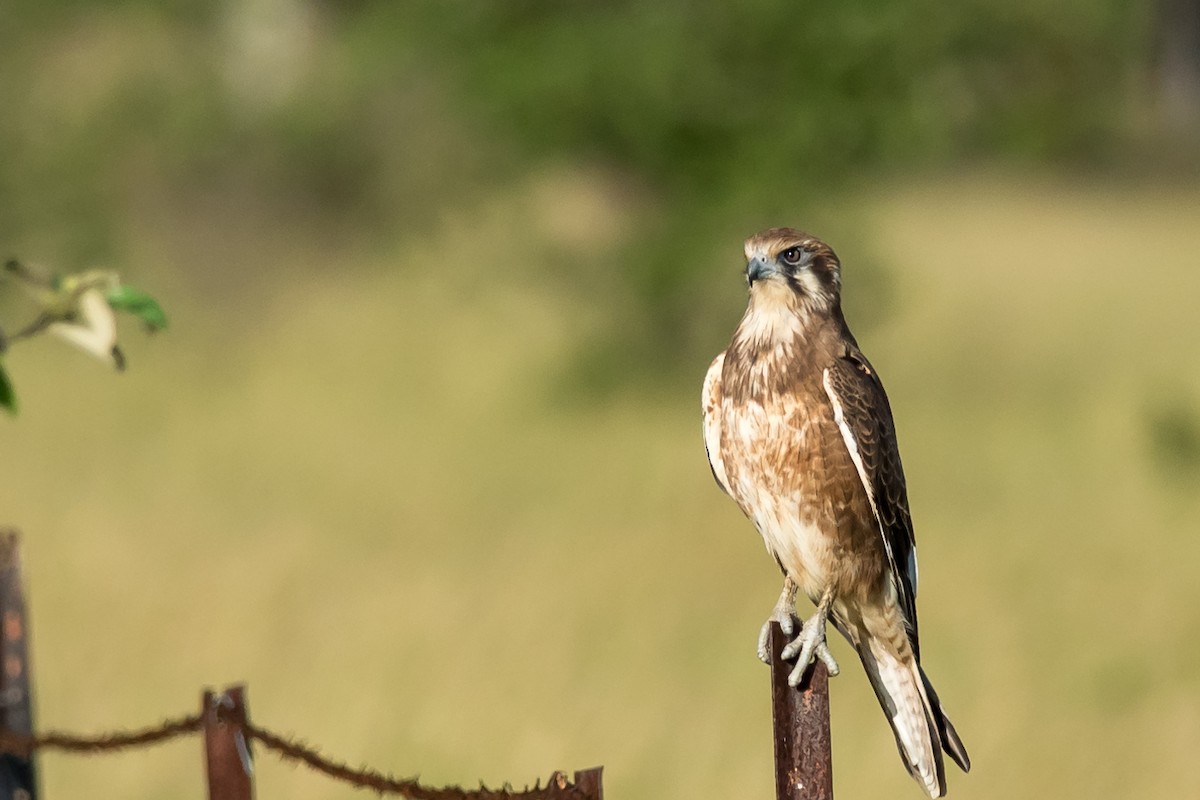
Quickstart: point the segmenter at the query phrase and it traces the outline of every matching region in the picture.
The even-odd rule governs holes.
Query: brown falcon
[[[829,618],[855,648],[894,732],[904,765],[932,798],[945,795],[943,749],[966,772],[970,766],[968,754],[920,665],[916,608],[917,562],[907,496],[890,406],[878,375],[859,348],[840,310],[840,260],[823,241],[794,229],[774,227],[745,242],[749,304],[728,348],[714,360],[704,380],[703,401],[705,445],[715,478],[757,528],[784,573],[783,592],[759,637],[758,655],[767,662],[766,633],[773,619],[791,636],[798,588],[816,604],[816,610],[782,654],[786,660],[799,655],[788,682],[798,684],[815,656],[835,675],[840,671],[825,642],[825,622]]]

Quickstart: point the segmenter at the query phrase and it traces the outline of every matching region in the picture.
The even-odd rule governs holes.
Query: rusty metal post
[[[13,529],[0,530],[0,728],[19,734],[28,735],[33,732],[32,693],[29,659],[28,628],[20,560],[20,533]],[[0,800],[34,800],[38,795],[34,755],[27,757],[7,753],[0,755]]]
[[[209,800],[253,800],[253,766],[249,743],[244,727],[247,716],[244,685],[234,685],[217,696],[210,689],[204,692],[202,702],[203,725]]]
[[[589,769],[576,771],[574,775],[574,784],[587,800],[603,800],[602,775],[603,767],[598,767]]]
[[[787,681],[792,665],[779,658],[787,640],[776,622],[771,622],[769,641],[771,660],[771,687],[777,800],[833,800],[828,671],[818,658],[799,687],[790,687]]]

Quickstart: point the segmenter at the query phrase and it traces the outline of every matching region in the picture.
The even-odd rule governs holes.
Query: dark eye
[[[782,252],[779,257],[787,266],[798,266],[803,258],[803,251],[798,247],[790,247]]]

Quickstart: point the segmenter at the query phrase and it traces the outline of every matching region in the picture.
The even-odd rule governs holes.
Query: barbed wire
[[[371,789],[381,794],[396,794],[415,800],[557,800],[561,798],[579,798],[585,796],[559,772],[554,773],[545,787],[539,781],[534,787],[521,790],[504,789],[494,790],[482,786],[477,790],[467,790],[457,787],[436,788],[423,785],[416,779],[398,779],[368,767],[353,769],[343,762],[334,761],[323,756],[318,749],[297,740],[291,740],[247,722],[243,726],[246,736],[278,754],[282,759],[301,763],[332,778],[358,787]]]
[[[199,731],[202,726],[202,715],[197,714],[166,720],[157,726],[130,731],[115,731],[92,735],[80,735],[56,731],[30,735],[20,734],[0,729],[0,750],[19,755],[26,758],[35,751],[47,749],[81,753],[90,753],[142,747],[161,743],[173,738]]]
[[[379,793],[398,795],[415,800],[579,800],[587,795],[560,772],[554,772],[544,787],[539,780],[532,788],[517,791],[510,788],[490,789],[482,785],[477,791],[455,787],[438,788],[421,784],[418,779],[399,779],[367,766],[357,769],[323,756],[318,748],[231,716],[228,709],[217,706],[217,720],[239,726],[248,740],[256,741],[284,760],[302,764],[335,780]],[[199,732],[205,727],[202,713],[165,720],[156,726],[128,731],[119,730],[90,735],[82,735],[56,731],[27,735],[0,729],[0,750],[27,758],[37,751],[52,750],[76,753],[95,753],[145,747],[162,743],[171,739]]]

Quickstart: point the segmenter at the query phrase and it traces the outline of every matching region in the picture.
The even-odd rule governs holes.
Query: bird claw
[[[814,658],[819,658],[826,666],[830,676],[835,676],[840,672],[840,668],[829,649],[825,638],[825,615],[819,607],[817,613],[803,624],[800,635],[782,649],[781,658],[786,661],[797,657],[797,663],[788,678],[788,682],[792,687],[799,685],[807,671],[810,664],[814,663]]]
[[[771,661],[769,643],[770,626],[772,622],[777,622],[785,636],[791,637],[794,633],[797,620],[795,614],[795,597],[797,590],[795,585],[790,578],[785,578],[784,586],[779,598],[771,613],[761,628],[757,644],[757,655],[762,662],[769,665]]]
[[[791,637],[795,631],[796,619],[791,613],[780,617],[773,613],[763,624],[758,638],[757,651],[758,658],[764,663],[769,665],[771,661],[769,643],[770,627],[772,622],[778,622],[782,631],[785,636]]]
[[[792,687],[799,685],[815,659],[820,659],[826,666],[830,677],[838,675],[840,668],[829,649],[824,636],[824,625],[814,625],[818,620],[814,616],[803,627],[801,634],[785,647],[781,654],[783,660],[797,659],[796,665],[788,676],[788,682]],[[818,631],[811,635],[808,631]]]
[[[795,598],[798,586],[789,578],[785,578],[784,587],[769,617],[762,627],[758,639],[757,653],[760,660],[769,665],[771,661],[769,644],[770,626],[772,622],[778,622],[784,635],[790,637],[796,632],[796,624],[800,625],[799,634],[781,650],[781,659],[785,661],[798,657],[797,663],[789,675],[788,682],[793,687],[799,685],[814,658],[819,658],[826,666],[831,677],[840,673],[840,668],[827,646],[825,631],[828,610],[833,599],[832,590],[827,590],[813,615],[807,622],[799,621],[795,614]]]

